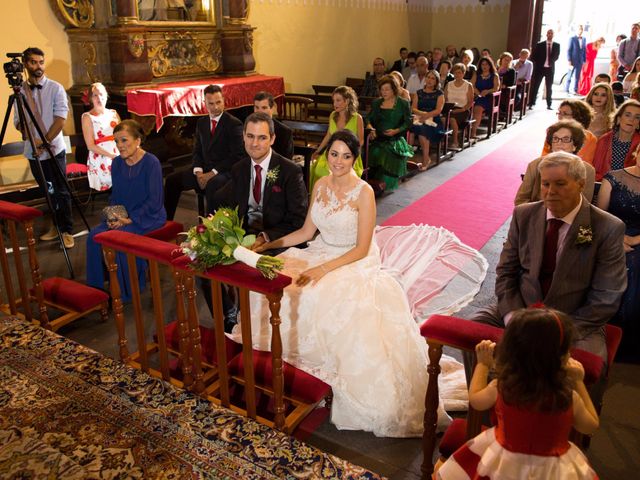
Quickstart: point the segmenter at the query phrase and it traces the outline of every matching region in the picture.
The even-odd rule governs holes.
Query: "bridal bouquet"
[[[257,254],[248,248],[255,242],[255,235],[246,235],[236,209],[220,208],[214,214],[202,219],[202,223],[193,227],[186,233],[188,239],[180,245],[183,253],[190,257],[192,266],[198,270],[204,270],[216,265],[228,265],[240,261],[259,270],[262,275],[269,279],[273,279],[284,266],[283,261],[274,257]]]

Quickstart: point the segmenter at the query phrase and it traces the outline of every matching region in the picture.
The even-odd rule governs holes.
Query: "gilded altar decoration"
[[[212,72],[217,70],[220,64],[220,48],[218,44],[215,48],[213,42],[195,39],[191,33],[171,33],[164,36],[164,40],[155,45],[149,45],[149,63],[154,77],[162,77],[168,75],[177,75],[204,72]]]
[[[93,26],[95,18],[94,8],[92,0],[49,0],[57,17],[67,26],[82,28],[88,28]]]
[[[97,53],[96,48],[94,43],[90,42],[82,42],[81,46],[86,53],[86,56],[83,61],[86,70],[86,74],[90,83],[94,83],[98,81],[98,79],[95,73],[96,65]]]
[[[134,58],[140,58],[144,52],[145,46],[145,40],[143,34],[137,33],[132,35],[129,35],[128,40],[128,45],[129,51]]]

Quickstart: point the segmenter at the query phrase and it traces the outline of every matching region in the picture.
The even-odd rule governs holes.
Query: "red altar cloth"
[[[256,92],[264,90],[268,91],[276,97],[284,95],[284,77],[259,75],[246,77],[222,78],[214,78],[166,84],[153,88],[132,89],[127,92],[127,107],[129,112],[142,116],[154,115],[156,119],[156,129],[160,130],[166,116],[184,116],[203,115],[207,113],[204,103],[203,89],[210,84],[221,85],[225,99],[225,108],[229,109],[244,106],[253,105],[253,98]]]

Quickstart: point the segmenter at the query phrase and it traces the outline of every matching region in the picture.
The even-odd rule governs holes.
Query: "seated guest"
[[[626,286],[626,269],[623,245],[624,223],[614,216],[591,205],[582,195],[586,179],[586,164],[578,157],[565,152],[555,152],[546,156],[538,166],[541,178],[541,202],[527,203],[515,207],[508,234],[496,270],[496,301],[479,311],[471,320],[504,328],[515,311],[542,302],[546,307],[556,309],[570,316],[577,330],[575,346],[599,356],[606,362],[607,356],[604,327],[617,311]]]
[[[625,100],[626,100],[623,89],[623,85],[621,81],[611,82],[611,86],[614,97],[614,100],[616,108],[620,107]]]
[[[406,67],[401,71],[402,76],[406,79],[410,78],[410,76],[416,73],[416,65],[417,55],[413,52],[409,52],[407,59]]]
[[[104,288],[105,273],[101,246],[93,239],[99,233],[115,229],[142,235],[161,227],[166,223],[166,214],[163,206],[162,169],[159,161],[153,154],[146,152],[140,147],[144,137],[142,127],[135,120],[124,120],[114,128],[115,141],[120,154],[112,160],[112,191],[109,203],[111,207],[119,206],[124,208],[105,211],[105,220],[99,225],[91,230],[87,239],[87,269],[86,278],[87,284],[100,289]],[[130,300],[132,292],[126,255],[119,252],[116,256],[117,272],[123,301]],[[138,281],[141,289],[145,286],[146,261],[137,258]]]
[[[475,121],[472,126],[471,136],[476,137],[477,128],[485,112],[491,111],[492,105],[492,94],[500,90],[500,80],[493,63],[491,59],[482,57],[478,64],[478,70],[474,75],[471,81],[474,88],[474,92],[476,96],[473,114]]]
[[[638,101],[640,101],[640,83],[636,82],[632,87],[630,94],[630,99]]]
[[[616,110],[614,97],[611,87],[608,83],[596,83],[591,89],[585,100],[594,110],[594,117],[588,129],[598,138],[612,129],[612,117]]]
[[[640,145],[636,150],[636,160],[634,165],[620,170],[611,171],[604,176],[598,196],[597,206],[609,212],[624,221],[626,229],[624,239],[624,248],[626,255],[628,285],[619,310],[610,322],[622,327],[624,331],[622,342],[619,352],[619,357],[630,359],[637,363],[640,359],[640,324],[638,320],[640,316],[640,175]]]
[[[480,59],[482,58],[480,51],[477,47],[471,47],[470,49],[473,55],[472,57],[474,65],[477,67]]]
[[[433,52],[432,59],[429,60],[429,63],[432,70],[440,71],[439,70],[440,64],[443,59],[443,52],[441,48],[437,47],[432,50],[434,51]]]
[[[513,55],[509,52],[503,52],[499,58],[498,67],[497,71],[500,79],[500,88],[502,89],[516,85],[517,74],[515,69],[511,65],[513,61]],[[501,96],[500,109],[502,113],[506,112],[508,107],[509,99],[508,95],[505,93]]]
[[[640,73],[640,56],[634,61],[632,69],[627,73],[623,80],[622,85],[623,83],[623,89],[624,93],[630,93],[632,85],[638,80],[638,73]]]
[[[372,128],[368,162],[371,171],[370,177],[384,182],[388,189],[396,189],[400,178],[406,174],[406,160],[413,156],[413,150],[405,139],[406,133],[411,125],[411,110],[409,102],[398,97],[399,87],[395,79],[391,76],[385,76],[380,81],[379,85],[381,97],[373,101],[372,108],[367,120],[367,127]]]
[[[419,171],[426,171],[430,163],[430,146],[432,142],[436,143],[439,142],[442,136],[442,121],[440,115],[444,106],[444,96],[440,86],[440,78],[438,74],[435,70],[431,70],[426,75],[424,88],[416,92],[412,102],[412,111],[415,119],[411,131],[418,136],[422,152],[422,163],[419,167]]]
[[[350,87],[346,86],[340,86],[333,90],[332,96],[334,111],[330,114],[328,131],[317,149],[312,155],[312,161],[310,175],[310,186],[309,191],[313,191],[313,187],[318,179],[330,173],[327,161],[327,157],[326,146],[329,139],[335,131],[346,129],[354,133],[358,137],[361,147],[364,142],[364,122],[361,116],[358,112],[358,100],[354,90]],[[362,158],[358,156],[354,163],[354,169],[357,175],[361,176],[363,172]],[[400,75],[398,72],[391,72],[395,74]]]
[[[92,105],[92,109],[82,114],[81,120],[83,137],[89,153],[87,161],[87,176],[90,188],[100,191],[110,190],[111,186],[111,164],[118,152],[113,137],[113,129],[121,121],[115,110],[105,108],[108,97],[106,89],[102,83],[94,83],[89,88],[89,100]]]
[[[609,74],[605,73],[599,73],[594,79],[594,84],[601,83],[605,83],[610,84],[611,82],[611,78]]]
[[[409,52],[406,47],[402,47],[399,52],[400,54],[400,59],[396,60],[392,66],[389,73],[395,71],[399,72],[401,73],[403,69],[407,66],[407,61]]]
[[[486,48],[483,48],[481,52],[481,58],[489,58],[495,65],[495,62],[492,57],[490,49]]]
[[[523,93],[523,85],[525,81],[531,81],[533,70],[533,63],[529,60],[530,52],[528,49],[521,49],[518,60],[512,61],[512,66],[516,72],[516,82],[517,88],[515,106],[517,110],[521,109]]]
[[[438,71],[441,81],[443,88],[451,81],[454,79],[452,72],[451,74],[451,69],[452,65],[450,61],[445,59],[441,61],[439,70]]]
[[[461,62],[465,65],[466,70],[464,80],[471,81],[475,72],[477,71],[477,67],[474,63],[474,54],[472,50],[468,49],[463,51],[461,58]]]
[[[378,88],[378,83],[381,78],[385,75],[385,62],[383,58],[378,57],[373,60],[373,74],[367,75],[365,82],[360,92],[360,96],[367,97],[379,97],[380,95]]]
[[[576,151],[569,152],[576,154],[584,161],[591,165],[593,164],[593,160],[597,143],[597,139],[593,133],[588,130],[594,115],[591,107],[582,100],[574,99],[569,99],[563,101],[560,105],[557,112],[558,120],[568,120],[572,119],[581,124],[584,129],[585,138],[581,148]],[[552,151],[552,146],[548,141],[548,134],[543,147],[541,156],[545,156]]]
[[[598,140],[593,164],[596,170],[596,180],[601,181],[604,175],[611,170],[618,170],[635,165],[635,160],[633,154],[640,141],[640,102],[633,100],[627,100],[617,111],[613,120],[613,129],[609,132],[601,136]]]
[[[449,61],[451,65],[454,65],[455,63],[459,63],[461,60],[457,53],[456,48],[454,45],[448,45],[446,48],[446,57],[445,59]]]
[[[274,110],[277,109],[273,95],[265,91],[260,91],[254,97],[254,112],[264,112],[272,118],[274,124],[275,140],[272,149],[287,159],[292,159],[294,152],[293,133],[290,128],[278,120],[273,118]]]
[[[216,191],[228,181],[230,169],[234,164],[245,156],[242,146],[242,123],[235,117],[224,111],[224,99],[221,87],[217,85],[209,85],[204,90],[205,104],[208,114],[197,121],[193,154],[192,169],[174,173],[168,176],[165,183],[165,207],[168,219],[173,220],[181,194],[184,190],[193,190],[206,196],[209,214]]]
[[[450,114],[450,125],[453,132],[450,146],[453,150],[459,148],[458,137],[459,139],[459,125],[468,120],[470,113],[470,109],[473,103],[473,88],[470,82],[464,80],[465,71],[465,67],[463,63],[458,63],[453,66],[452,72],[455,79],[448,83],[444,90],[445,102],[454,104]]]
[[[538,170],[538,166],[548,153],[557,152],[565,152],[573,154],[581,150],[585,137],[585,130],[581,124],[574,120],[568,119],[556,122],[547,129],[545,145],[542,156],[534,160],[528,164],[525,175],[516,195],[514,203],[517,205],[541,200],[540,181],[540,173]],[[594,192],[595,170],[588,162],[585,166],[586,170],[585,185],[584,184],[583,195],[591,203]]]
[[[429,50],[424,55],[427,59],[429,63],[429,65],[432,65],[433,59],[433,51]],[[420,56],[419,54],[418,56]]]
[[[422,56],[416,60],[416,73],[409,78],[407,82],[407,89],[411,95],[413,97],[417,91],[423,88],[425,79],[428,69],[428,62],[426,57]]]
[[[399,86],[400,92],[399,97],[411,102],[411,97],[409,91],[405,88],[406,82],[402,74],[396,71],[390,72],[390,75],[394,76]]]

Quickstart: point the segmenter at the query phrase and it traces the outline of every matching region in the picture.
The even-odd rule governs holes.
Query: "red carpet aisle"
[[[527,164],[538,156],[542,148],[545,126],[533,129],[527,128],[516,138],[507,142],[453,178],[388,219],[383,225],[387,226],[394,225],[428,224],[436,227],[441,226],[454,233],[464,244],[480,250],[512,213],[514,197]],[[500,142],[500,135],[493,141]]]

